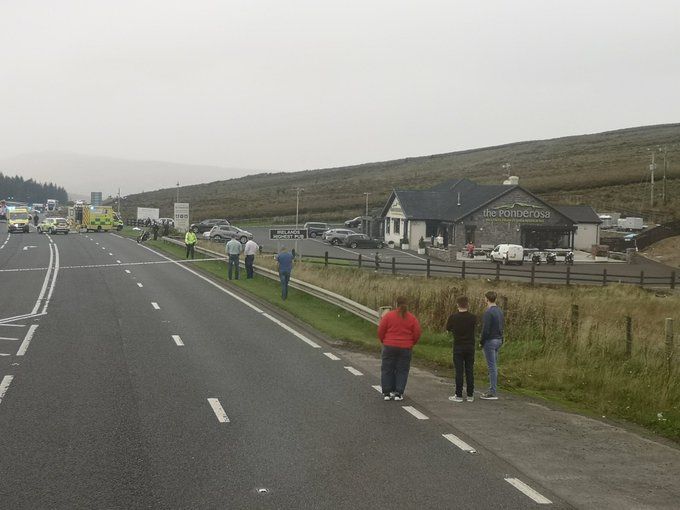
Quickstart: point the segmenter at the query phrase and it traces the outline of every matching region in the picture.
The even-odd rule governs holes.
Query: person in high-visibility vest
[[[194,259],[194,250],[197,239],[196,234],[190,229],[185,235],[186,255],[187,260],[190,254],[192,259]]]

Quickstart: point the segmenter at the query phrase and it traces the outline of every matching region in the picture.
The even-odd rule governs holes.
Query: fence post
[[[607,269],[605,268],[603,269],[602,280],[602,285],[605,286],[607,285]]]
[[[465,279],[466,275],[466,264],[465,260],[462,261],[461,272],[461,279]]]
[[[571,309],[571,337],[572,341],[576,341],[578,337],[579,319],[579,304],[572,304]]]
[[[426,277],[429,278],[430,276],[431,261],[430,258],[428,258],[426,264]]]
[[[358,268],[362,268],[362,255],[363,254],[359,253],[358,258]]]
[[[675,288],[676,275],[676,271],[672,271],[671,273],[670,282],[670,288],[673,289]]]
[[[566,269],[566,285],[569,286],[571,281],[571,266],[567,266]]]
[[[644,270],[641,270],[640,273],[640,286],[642,287],[644,284]]]
[[[532,263],[531,270],[530,281],[530,285],[533,286],[535,281],[535,263]]]
[[[500,280],[500,265],[498,262],[496,265],[495,276],[495,280],[498,281]]]
[[[328,251],[325,251],[324,258],[324,266],[327,267],[328,267]]]
[[[392,274],[395,275],[396,273],[396,264],[395,257],[392,257],[391,262],[391,266]]]
[[[626,358],[630,358],[632,354],[632,319],[629,315],[625,317],[626,325]]]
[[[672,365],[673,351],[674,336],[673,329],[673,318],[665,318],[665,343],[667,363],[667,373],[670,378]]]
[[[375,271],[378,272],[380,268],[380,262],[379,255],[377,252],[375,255]]]

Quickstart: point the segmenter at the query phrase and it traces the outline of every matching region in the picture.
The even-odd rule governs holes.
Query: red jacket
[[[421,329],[418,321],[414,315],[409,312],[402,318],[397,309],[385,314],[381,320],[378,329],[378,337],[383,345],[402,348],[412,348],[419,340],[421,333]]]

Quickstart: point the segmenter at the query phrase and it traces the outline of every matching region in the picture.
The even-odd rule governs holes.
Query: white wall
[[[425,221],[413,221],[413,220],[409,222],[409,235],[410,249],[417,249],[420,238],[423,237],[428,242],[428,238],[425,236],[426,230],[426,226]]]
[[[385,218],[385,221],[390,220],[389,234],[387,228],[385,228],[385,242],[393,242],[398,247],[403,236],[404,228],[404,220],[405,216],[396,196]],[[394,224],[394,220],[398,220],[400,225],[400,229],[399,233],[395,233]]]
[[[590,251],[592,244],[599,244],[600,238],[600,229],[598,224],[578,224],[574,239],[574,248],[579,250]]]

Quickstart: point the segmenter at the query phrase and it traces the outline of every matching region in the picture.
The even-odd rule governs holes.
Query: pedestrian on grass
[[[503,342],[504,324],[504,315],[502,311],[496,304],[497,294],[493,291],[487,291],[485,295],[487,306],[482,318],[481,345],[486,359],[489,375],[489,381],[490,383],[488,391],[480,395],[480,399],[491,400],[498,400],[497,391],[498,355]]]
[[[239,277],[240,266],[239,268],[240,260],[240,254],[243,250],[243,246],[239,240],[237,240],[235,236],[232,236],[232,239],[226,243],[226,247],[225,250],[228,256],[228,279],[232,281],[232,273],[235,268],[235,279],[238,281]]]
[[[381,384],[384,401],[393,400],[402,401],[409,373],[413,347],[418,341],[421,334],[420,324],[415,316],[408,311],[408,300],[404,297],[398,297],[396,301],[396,309],[388,312],[381,318],[378,329],[378,336],[382,346],[381,361]]]
[[[195,233],[190,229],[185,235],[186,256],[185,257],[187,260],[191,255],[191,259],[194,259],[195,246],[197,242],[197,238]]]
[[[286,246],[281,246],[279,253],[274,257],[278,265],[278,269],[281,285],[281,293],[283,301],[287,299],[288,291],[288,286],[293,266],[294,256],[292,253],[288,252]]]
[[[159,222],[154,221],[152,229],[153,233],[153,240],[157,240],[159,232],[160,226],[158,223]]]
[[[256,253],[258,253],[260,248],[252,239],[247,241],[244,247],[245,262],[245,266],[247,275],[246,279],[252,279],[254,274],[253,265]]]
[[[465,375],[467,402],[474,402],[474,368],[475,346],[475,328],[477,321],[477,317],[469,312],[469,300],[466,296],[462,296],[457,299],[457,306],[458,312],[451,315],[447,320],[446,330],[453,334],[453,359],[455,378],[455,394],[448,399],[454,402],[463,402],[463,379]]]

